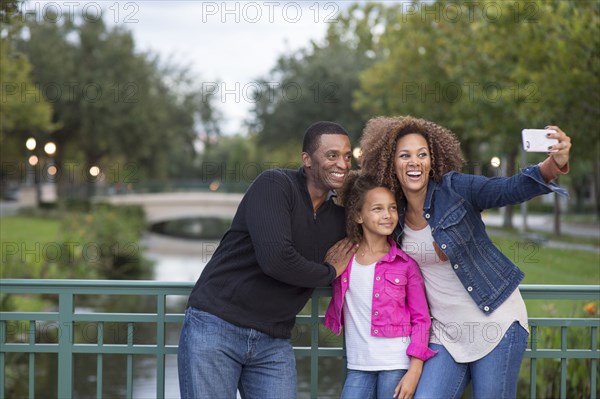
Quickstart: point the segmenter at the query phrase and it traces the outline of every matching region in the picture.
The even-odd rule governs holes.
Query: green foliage
[[[522,97],[528,89],[527,82],[515,79],[513,75],[517,67],[518,54],[525,46],[519,35],[525,24],[520,18],[515,18],[514,3],[485,2],[470,3],[438,1],[433,4],[418,3],[416,12],[408,12],[406,8],[397,13],[396,23],[388,26],[382,37],[382,45],[386,50],[387,57],[362,74],[361,90],[356,93],[356,106],[373,114],[396,115],[413,115],[426,118],[452,128],[460,137],[467,154],[476,154],[481,140],[489,141],[507,151],[514,151],[518,144],[520,127],[525,123],[519,116],[519,105],[523,103]],[[489,4],[499,9],[499,16],[488,16]],[[477,157],[469,161],[478,161]]]
[[[0,137],[1,143],[4,135],[21,133],[20,137],[30,131],[47,131],[52,129],[51,116],[51,108],[47,101],[43,100],[40,92],[34,85],[31,79],[31,66],[26,57],[14,51],[9,41],[2,39],[0,43],[0,93],[2,105],[2,115],[0,128],[3,133]],[[24,146],[24,140],[20,144]]]
[[[520,73],[530,75],[532,80],[538,85],[541,97],[538,103],[533,104],[532,111],[537,113],[553,122],[564,124],[565,128],[570,132],[574,141],[582,144],[573,148],[574,153],[584,159],[597,159],[600,149],[600,135],[590,133],[598,130],[598,121],[600,117],[600,73],[600,2],[585,0],[583,1],[558,1],[554,2],[538,1],[539,9],[539,25],[544,26],[543,30],[530,25],[528,31],[530,42],[535,45],[533,55],[530,48],[528,62],[521,65]],[[533,66],[526,70],[525,66],[534,62]]]
[[[15,51],[10,41],[4,38],[0,38],[0,135],[1,157],[3,164],[10,167],[2,167],[0,179],[4,179],[11,167],[23,161],[25,150],[25,140],[34,133],[41,134],[52,130],[56,127],[52,122],[52,110],[50,104],[44,100],[39,90],[32,81],[31,66],[26,56]]]
[[[57,126],[52,123],[52,107],[43,97],[38,86],[34,85],[31,72],[32,66],[26,56],[15,49],[14,40],[22,31],[22,16],[19,11],[20,0],[1,0],[0,5],[0,152],[3,165],[0,175],[0,198],[4,195],[3,191],[7,185],[2,183],[9,179],[14,180],[14,176],[10,176],[12,170],[18,169],[18,165],[22,165],[25,151],[25,140],[33,134],[40,135],[54,130]]]
[[[51,217],[15,216],[1,218],[1,232],[3,252],[0,268],[0,278],[25,278],[48,279],[55,278],[106,279],[130,277],[148,270],[139,241],[146,226],[142,207],[135,206],[114,206],[106,204],[97,204],[89,212],[67,212],[59,218]]]
[[[600,117],[600,20],[600,3],[592,0],[582,1],[537,1],[540,11],[539,25],[546,28],[542,30],[529,26],[531,41],[535,44],[537,63],[527,71],[524,62],[521,72],[531,74],[531,78],[539,87],[540,101],[531,105],[531,115],[536,115],[554,124],[559,124],[573,139],[573,157],[578,161],[573,163],[570,174],[573,180],[575,199],[581,207],[581,197],[588,191],[592,191],[595,201],[595,212],[600,216],[600,136],[598,132],[598,121]]]
[[[348,128],[355,143],[366,120],[375,115],[412,115],[432,120],[455,131],[462,141],[463,150],[475,173],[488,162],[490,154],[503,156],[510,168],[517,163],[521,128],[559,124],[573,139],[573,164],[567,182],[574,186],[572,193],[578,205],[594,190],[596,201],[595,208],[600,212],[600,136],[595,134],[600,110],[600,51],[600,7],[595,1],[534,1],[524,0],[505,2],[486,0],[479,2],[438,0],[434,2],[415,1],[410,4],[371,3],[351,5],[329,29],[324,40],[294,54],[281,57],[265,82],[278,82],[281,87],[299,87],[304,95],[295,100],[263,97],[257,103],[251,128],[258,136],[260,144],[273,148],[298,148],[306,124],[319,119],[337,120]],[[315,97],[316,89],[328,88]]]
[[[355,94],[355,107],[371,115],[412,115],[432,120],[455,131],[461,140],[468,162],[481,164],[487,160],[479,157],[490,147],[508,157],[508,164],[513,165],[518,152],[521,128],[559,124],[574,140],[573,155],[578,162],[594,162],[582,171],[572,168],[573,181],[581,187],[592,182],[597,193],[600,186],[600,135],[595,134],[600,110],[599,52],[600,20],[598,3],[591,1],[519,1],[503,2],[491,1],[471,2],[439,0],[433,3],[417,2],[412,6],[390,6],[390,15],[394,15],[395,21],[388,22],[381,37],[382,59],[361,74],[361,87]]]
[[[322,120],[336,121],[344,126],[350,134],[352,142],[356,142],[366,121],[366,117],[352,107],[352,93],[359,88],[359,73],[370,66],[378,57],[375,28],[385,17],[383,5],[370,3],[363,6],[354,5],[338,17],[338,21],[330,26],[323,44],[313,42],[308,49],[303,49],[294,54],[280,57],[269,76],[261,81],[265,87],[271,82],[277,82],[279,96],[260,96],[253,111],[254,117],[249,127],[258,134],[260,144],[272,149],[281,147],[300,148],[304,131],[312,123]]]
[[[143,257],[143,250],[140,246],[139,240],[145,228],[145,220],[143,209],[138,206],[114,206],[107,204],[97,204],[91,213],[75,213],[63,219],[61,227],[62,234],[60,239],[63,243],[65,254],[63,262],[67,268],[92,267],[99,276],[104,279],[116,279],[131,278],[147,271],[147,263]]]
[[[131,32],[121,27],[109,27],[99,18],[85,18],[75,21],[60,19],[47,15],[43,18],[32,18],[26,21],[29,35],[15,41],[19,50],[28,56],[33,66],[32,79],[53,109],[53,118],[60,126],[51,137],[57,145],[57,154],[53,157],[68,178],[59,179],[61,193],[71,193],[75,186],[88,186],[87,195],[93,194],[93,180],[86,172],[91,165],[99,166],[109,184],[133,184],[148,177],[163,181],[169,177],[191,175],[197,154],[194,145],[199,136],[213,139],[220,134],[218,123],[220,117],[213,104],[194,84],[195,79],[186,68],[167,63],[150,53],[140,53],[136,48]],[[40,141],[47,141],[50,137],[39,135]],[[16,145],[24,146],[20,140]]]
[[[199,175],[203,182],[210,184],[219,191],[232,191],[243,192],[260,173],[271,168],[298,168],[301,164],[301,145],[287,146],[281,146],[273,148],[260,145],[260,136],[252,134],[248,136],[225,136],[207,149],[203,155]]]
[[[29,24],[31,39],[20,42],[20,47],[27,53],[36,68],[34,74],[37,82],[44,88],[57,87],[55,92],[46,89],[46,95],[53,95],[55,118],[63,123],[64,127],[55,133],[55,138],[62,158],[66,160],[74,158],[73,152],[84,154],[84,165],[98,165],[105,168],[112,163],[121,161],[137,164],[140,173],[150,173],[158,177],[164,177],[168,171],[168,160],[173,150],[173,146],[189,148],[193,137],[191,116],[177,115],[178,105],[173,104],[175,97],[162,82],[156,66],[144,55],[136,54],[131,33],[117,27],[108,29],[102,21],[85,19],[80,25],[51,23],[44,20]],[[180,125],[187,123],[187,131],[180,131]],[[179,156],[183,158],[188,154],[180,151]],[[77,40],[68,39],[75,36]]]

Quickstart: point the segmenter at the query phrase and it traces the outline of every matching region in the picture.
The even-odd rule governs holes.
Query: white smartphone
[[[546,135],[549,133],[556,133],[556,131],[551,129],[522,129],[522,142],[524,150],[528,152],[554,152],[549,150],[549,147],[553,145],[558,143],[558,140],[553,138],[548,138]]]

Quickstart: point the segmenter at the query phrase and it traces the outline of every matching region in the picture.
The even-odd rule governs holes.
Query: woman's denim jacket
[[[451,172],[444,175],[441,182],[429,180],[423,211],[423,215],[431,228],[434,241],[449,259],[453,269],[470,296],[484,313],[489,314],[499,307],[517,287],[524,277],[524,273],[494,246],[487,234],[481,216],[482,210],[520,203],[540,195],[555,192],[568,196],[566,190],[552,183],[546,183],[540,174],[539,165],[526,167],[520,173],[510,177],[496,177],[492,178]],[[399,223],[393,235],[396,242],[401,245],[406,205],[399,212]]]

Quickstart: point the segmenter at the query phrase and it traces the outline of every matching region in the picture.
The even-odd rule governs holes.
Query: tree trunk
[[[595,204],[596,214],[597,212],[597,218],[600,219],[600,160],[596,158],[593,162],[593,169],[592,173],[593,181],[592,186]]]
[[[513,206],[509,205],[509,206],[504,207],[503,228],[509,229],[513,229],[512,217],[513,215]]]
[[[512,172],[515,164],[516,159],[516,155],[514,151],[512,151],[507,154],[507,159],[502,160],[501,167],[501,176],[508,176],[508,171]],[[510,229],[514,228],[512,221],[513,211],[513,206],[504,206],[503,223],[503,228]]]
[[[562,235],[561,234],[561,230],[560,217],[561,213],[560,204],[560,199],[558,194],[554,192],[553,197],[554,195],[554,234],[558,236]],[[556,183],[558,184],[558,179],[556,179]]]

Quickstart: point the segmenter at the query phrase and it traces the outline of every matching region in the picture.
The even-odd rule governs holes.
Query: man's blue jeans
[[[391,399],[394,393],[396,387],[407,370],[403,369],[395,370],[371,371],[352,370],[348,370],[341,397],[343,399]]]
[[[235,399],[238,388],[242,398],[253,399],[271,398],[276,399],[296,397],[296,368],[294,352],[289,340],[275,338],[253,329],[239,327],[229,323],[209,313],[190,307],[186,311],[181,333],[178,352],[178,367],[180,390],[182,399]]]
[[[527,345],[528,333],[518,322],[514,322],[494,350],[481,359],[470,363],[457,363],[442,345],[430,344],[430,348],[439,351],[435,356],[425,362],[414,399],[459,399],[470,380],[473,386],[473,397],[477,399],[510,399],[516,397],[516,389],[521,362]]]

